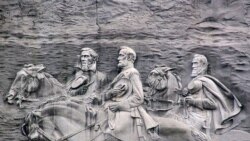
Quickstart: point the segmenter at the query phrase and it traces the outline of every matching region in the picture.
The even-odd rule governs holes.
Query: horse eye
[[[151,72],[151,75],[157,75],[157,73],[155,72]]]

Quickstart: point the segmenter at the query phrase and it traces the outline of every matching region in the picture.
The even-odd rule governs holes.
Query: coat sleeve
[[[207,98],[203,98],[205,99],[194,100],[194,105],[199,108],[201,109],[210,110],[215,110],[216,108],[216,104],[212,101]]]
[[[128,108],[132,108],[140,106],[143,102],[144,101],[144,97],[142,85],[139,74],[137,73],[133,73],[130,75],[130,79],[132,88],[132,94],[127,100],[123,101],[123,104]]]
[[[214,110],[216,109],[216,105],[215,102],[210,99],[206,97],[205,97],[201,99],[194,99],[192,103],[190,104],[192,105],[203,110]],[[194,80],[196,81],[192,81],[188,86],[189,92],[192,94],[197,93],[197,92],[202,90],[204,86],[201,80]]]

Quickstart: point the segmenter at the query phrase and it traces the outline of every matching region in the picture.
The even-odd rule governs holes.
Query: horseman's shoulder
[[[125,76],[129,78],[130,77],[134,76],[135,75],[139,75],[139,74],[138,70],[134,68],[132,68],[125,70],[123,73]]]
[[[200,88],[201,90],[203,86],[206,87],[214,88],[218,85],[216,84],[220,84],[222,85],[219,80],[218,81],[215,77],[208,75],[202,75],[204,76],[200,76],[192,80],[188,85],[189,92],[190,91],[195,92],[200,90]]]
[[[187,86],[189,92],[194,94],[195,93],[202,89],[202,85],[203,85],[201,80],[198,78],[194,79],[188,84],[188,88]]]
[[[203,76],[202,76],[198,78],[197,77],[197,81],[202,81],[200,82],[205,83],[209,85],[210,84],[214,84],[214,81],[219,81],[214,77],[209,75],[205,75]]]

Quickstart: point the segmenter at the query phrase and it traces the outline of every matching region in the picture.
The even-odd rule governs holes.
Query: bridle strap
[[[56,141],[56,139],[55,139],[50,135],[49,135],[45,132],[39,127],[37,129],[38,133],[39,133],[43,136],[50,141]]]

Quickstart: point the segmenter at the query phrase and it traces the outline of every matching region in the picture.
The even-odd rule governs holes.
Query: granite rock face
[[[158,64],[163,64],[175,68],[181,77],[184,87],[190,80],[192,54],[198,53],[206,55],[210,64],[211,74],[220,80],[237,96],[244,106],[243,114],[245,120],[236,128],[249,132],[250,124],[250,56],[250,0],[244,0],[134,0],[0,0],[0,82],[1,98],[7,92],[15,76],[16,72],[22,68],[24,64],[43,64],[47,67],[47,72],[51,74],[64,84],[68,77],[72,72],[74,64],[81,48],[86,47],[92,48],[98,52],[100,56],[98,64],[98,69],[108,74],[112,78],[117,74],[117,70],[116,66],[119,46],[126,45],[134,48],[138,55],[136,67],[141,74],[141,77],[144,83],[149,72]],[[1,100],[0,105],[0,138],[4,140],[27,140],[20,133],[20,125],[24,116],[33,108],[31,107],[21,111],[12,105],[8,105]]]

